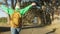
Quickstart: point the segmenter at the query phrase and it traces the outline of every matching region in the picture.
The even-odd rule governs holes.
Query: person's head
[[[60,6],[58,6],[58,9],[60,9]]]
[[[17,2],[15,8],[15,10],[19,10],[20,9],[20,5],[19,2]]]
[[[42,7],[43,12],[44,11],[46,10],[46,6],[44,4]]]

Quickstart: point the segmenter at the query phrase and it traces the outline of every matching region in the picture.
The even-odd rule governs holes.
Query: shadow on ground
[[[52,31],[45,33],[48,34],[53,34],[56,30],[56,29],[55,27]]]
[[[10,31],[10,27],[0,27],[0,32],[5,32]],[[24,27],[21,29],[25,29],[36,28],[40,28],[45,26],[34,26],[32,27]]]
[[[42,26],[38,25],[39,26],[31,26],[25,27],[27,26],[23,27],[22,28],[22,29],[26,29],[35,28],[41,28],[46,26]]]
[[[0,27],[0,32],[3,32],[10,31],[10,28],[8,27]]]

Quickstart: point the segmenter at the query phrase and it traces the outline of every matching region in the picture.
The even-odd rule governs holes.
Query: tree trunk
[[[7,7],[8,5],[7,0],[4,0],[6,4]]]
[[[14,10],[14,0],[11,0],[11,6]]]
[[[17,0],[17,2],[21,3],[21,0]]]
[[[14,0],[16,1],[15,4],[16,6],[17,0]]]

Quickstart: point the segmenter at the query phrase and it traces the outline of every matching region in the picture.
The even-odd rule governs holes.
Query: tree
[[[15,6],[14,4],[14,0],[12,0],[11,1],[11,7],[14,9],[17,2],[21,3],[19,2],[22,0],[15,0],[16,2],[15,1]]]
[[[7,7],[8,5],[7,0],[4,0],[6,4]]]
[[[11,0],[11,6],[14,10],[14,0]]]

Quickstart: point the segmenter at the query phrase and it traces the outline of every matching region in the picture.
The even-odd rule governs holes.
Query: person
[[[46,9],[46,25],[51,25],[51,20],[50,15],[51,11],[51,7],[47,6]]]
[[[43,2],[42,0],[35,0],[33,1],[37,4],[36,5],[35,7],[40,10],[42,8]]]
[[[24,14],[27,13],[27,12],[32,6],[36,5],[36,3],[33,3],[30,5],[22,9],[20,9],[20,7],[19,7],[19,3],[16,4],[15,10],[11,8],[9,8],[3,5],[0,6],[2,9],[3,10],[10,15],[10,27],[11,27],[11,34],[19,34],[20,31],[21,31],[21,27],[22,27],[22,22],[18,22],[19,21],[19,19],[21,20],[20,18],[21,18],[21,16],[23,16]],[[20,18],[17,18],[17,17],[20,17]],[[15,14],[15,15],[14,15]],[[18,15],[17,14],[18,14]],[[15,16],[15,17],[14,17]]]
[[[41,19],[41,26],[45,26],[46,20],[46,13],[45,15],[46,11],[45,13],[46,7],[47,6],[43,5],[42,8],[40,15]]]

